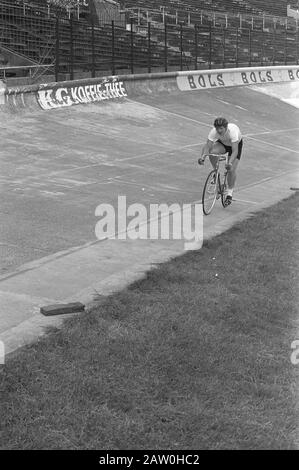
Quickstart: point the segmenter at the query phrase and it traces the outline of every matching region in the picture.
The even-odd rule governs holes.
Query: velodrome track
[[[45,318],[39,314],[39,307],[51,303],[77,300],[89,301],[94,293],[105,294],[139,276],[150,264],[183,252],[180,242],[154,241],[97,241],[95,234],[96,219],[95,210],[100,203],[109,203],[117,207],[117,195],[126,195],[128,204],[139,202],[147,206],[151,203],[189,203],[200,199],[204,180],[209,169],[208,165],[202,168],[196,164],[199,152],[216,115],[223,115],[239,125],[244,135],[244,152],[240,163],[234,204],[225,211],[218,205],[211,216],[204,218],[204,236],[220,232],[248,215],[289,195],[291,186],[298,186],[299,124],[299,110],[250,86],[175,93],[147,94],[114,102],[81,105],[47,111],[2,115],[0,160],[1,170],[1,237],[0,241],[1,263],[0,292],[1,306],[0,337],[7,345],[8,352],[23,344],[44,325],[61,320]],[[281,91],[289,85],[279,85]]]

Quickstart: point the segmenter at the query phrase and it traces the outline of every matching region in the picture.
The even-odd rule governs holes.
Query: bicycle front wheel
[[[215,204],[218,193],[218,187],[217,176],[217,172],[213,169],[209,174],[206,180],[203,191],[202,197],[202,201],[203,211],[205,215],[209,215],[211,212]]]

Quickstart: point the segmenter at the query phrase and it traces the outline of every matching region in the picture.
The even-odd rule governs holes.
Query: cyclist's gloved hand
[[[232,167],[232,165],[233,164],[229,163],[225,165],[226,170],[230,170]]]
[[[203,157],[200,157],[198,160],[198,164],[201,165],[203,165],[205,160]]]

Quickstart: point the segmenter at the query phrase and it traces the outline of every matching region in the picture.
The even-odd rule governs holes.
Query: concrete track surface
[[[152,264],[183,252],[182,241],[118,240],[98,241],[95,235],[96,207],[102,203],[109,203],[116,207],[119,194],[127,197],[127,205],[137,202],[149,207],[150,203],[189,203],[200,200],[204,181],[210,166],[199,167],[196,160],[216,115],[223,115],[239,125],[244,135],[244,152],[240,163],[234,204],[224,211],[219,202],[211,215],[204,218],[204,237],[209,237],[226,229],[259,209],[273,204],[291,193],[290,187],[298,187],[299,123],[299,109],[274,97],[272,84],[271,94],[260,93],[258,87],[241,87],[140,96],[134,100],[125,98],[117,102],[80,105],[48,111],[1,115],[0,178],[1,182],[0,269],[0,340],[4,341],[7,354],[42,334],[46,325],[60,323],[64,317],[44,317],[38,312],[41,306],[54,303],[80,300],[90,306],[96,295],[104,295],[122,287],[143,274]],[[277,85],[277,89],[287,98],[289,85]]]

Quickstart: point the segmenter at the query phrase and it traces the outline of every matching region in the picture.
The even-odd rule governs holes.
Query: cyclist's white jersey
[[[218,133],[215,127],[210,131],[208,136],[208,140],[215,142],[219,139],[224,145],[231,146],[233,142],[235,142],[239,143],[242,139],[242,135],[240,130],[238,126],[232,123],[228,123],[228,125],[226,133],[222,136]]]

